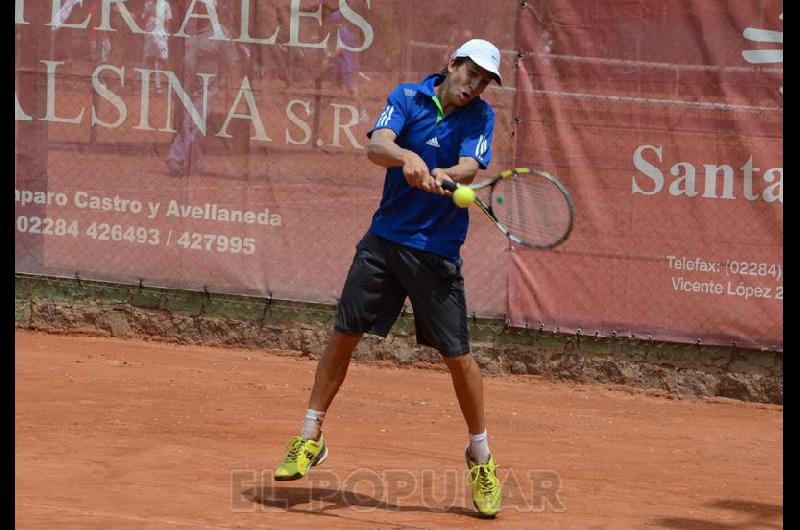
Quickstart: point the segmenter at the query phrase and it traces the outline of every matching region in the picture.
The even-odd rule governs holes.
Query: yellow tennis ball
[[[452,193],[452,197],[453,201],[457,206],[461,208],[465,208],[474,202],[475,198],[475,193],[473,189],[467,186],[461,186]]]

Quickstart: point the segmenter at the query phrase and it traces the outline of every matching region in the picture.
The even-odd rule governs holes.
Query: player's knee
[[[475,363],[473,358],[469,351],[458,355],[449,355],[443,356],[444,361],[450,370],[465,371],[472,368]]]
[[[359,333],[355,334],[348,333],[344,333],[340,331],[335,331],[330,340],[327,351],[335,355],[350,355],[358,344],[363,334]]]

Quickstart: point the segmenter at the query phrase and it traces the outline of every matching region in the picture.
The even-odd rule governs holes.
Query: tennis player
[[[479,169],[485,169],[490,161],[495,111],[480,97],[492,80],[501,85],[499,50],[487,40],[471,39],[453,53],[446,68],[416,84],[400,84],[390,93],[386,107],[369,133],[368,158],[377,165],[387,168],[382,199],[366,234],[359,243],[343,289],[331,339],[319,361],[307,411],[299,434],[287,443],[288,455],[274,473],[275,480],[294,480],[304,477],[312,467],[321,463],[329,454],[321,429],[325,414],[344,380],[353,352],[364,332],[386,337],[409,297],[414,313],[417,342],[438,349],[447,365],[469,433],[466,455],[475,507],[484,516],[495,516],[503,505],[495,461],[489,449],[486,431],[481,373],[470,352],[460,249],[467,235],[468,210],[456,207],[441,184],[447,180],[470,184]]]

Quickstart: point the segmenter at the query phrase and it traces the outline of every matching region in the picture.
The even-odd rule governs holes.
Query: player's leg
[[[449,369],[461,410],[471,435],[477,435],[485,431],[482,378],[479,368],[470,354],[464,286],[460,261],[449,260],[435,254],[409,249],[398,249],[396,268],[405,267],[407,272],[402,277],[414,310],[417,342],[438,349]]]
[[[352,354],[363,334],[347,334],[334,331],[326,346],[325,350],[317,363],[315,374],[315,380],[312,387],[307,410],[299,435],[302,439],[319,441],[326,412],[345,379],[350,362]]]
[[[345,283],[337,309],[334,331],[318,364],[309,403],[309,409],[323,412],[327,410],[345,378],[353,351],[364,333],[386,336],[400,313],[406,294],[386,259],[382,240],[368,232],[359,243]]]
[[[408,274],[400,277],[411,279],[403,283],[413,304],[418,343],[433,347],[440,351],[450,372],[457,398],[468,428],[470,441],[465,455],[472,482],[473,504],[482,515],[493,517],[500,511],[502,504],[501,490],[494,460],[489,450],[485,424],[482,377],[479,368],[470,354],[464,286],[460,260],[454,261],[429,253],[408,249],[398,253],[398,267],[405,266]]]
[[[326,411],[344,381],[353,351],[361,338],[361,334],[350,335],[334,331],[317,365],[315,379],[306,413],[298,436],[293,437],[286,446],[287,456],[275,471],[274,476],[275,480],[294,480],[304,477],[311,468],[322,463],[328,457],[328,449],[321,431]]]
[[[317,365],[314,383],[309,400],[309,408],[316,410],[327,410],[345,378],[348,369],[352,354],[363,334],[347,334],[334,331]]]
[[[338,392],[346,376],[353,351],[364,333],[386,336],[394,323],[402,308],[406,295],[385,258],[382,240],[369,232],[359,243],[343,289],[337,312],[334,331],[317,365],[314,383],[300,434],[292,439],[287,446],[288,454],[274,474],[276,480],[293,480],[304,477],[310,468],[320,463],[327,457],[328,451],[322,431],[322,425],[328,408]]]
[[[470,353],[457,356],[444,356],[444,360],[449,369],[461,410],[468,427],[470,440],[466,452],[466,460],[472,482],[473,504],[482,515],[493,517],[501,510],[502,504],[501,486],[497,476],[496,465],[489,449],[487,432],[485,426],[482,377],[479,367]]]
[[[470,353],[456,356],[442,356],[449,370],[456,395],[470,435],[478,435],[485,432],[485,424],[482,377],[480,369]],[[482,462],[488,457],[488,452],[484,455],[475,454],[472,450],[472,457]]]

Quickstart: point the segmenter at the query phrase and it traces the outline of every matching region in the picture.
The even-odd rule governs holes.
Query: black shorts
[[[347,334],[360,334],[365,333],[386,337],[397,319],[407,297],[411,300],[414,316],[417,342],[437,349],[445,356],[457,356],[469,352],[466,303],[460,259],[455,262],[435,254],[406,247],[368,232],[357,245],[355,257],[348,273],[337,310],[335,330]]]

